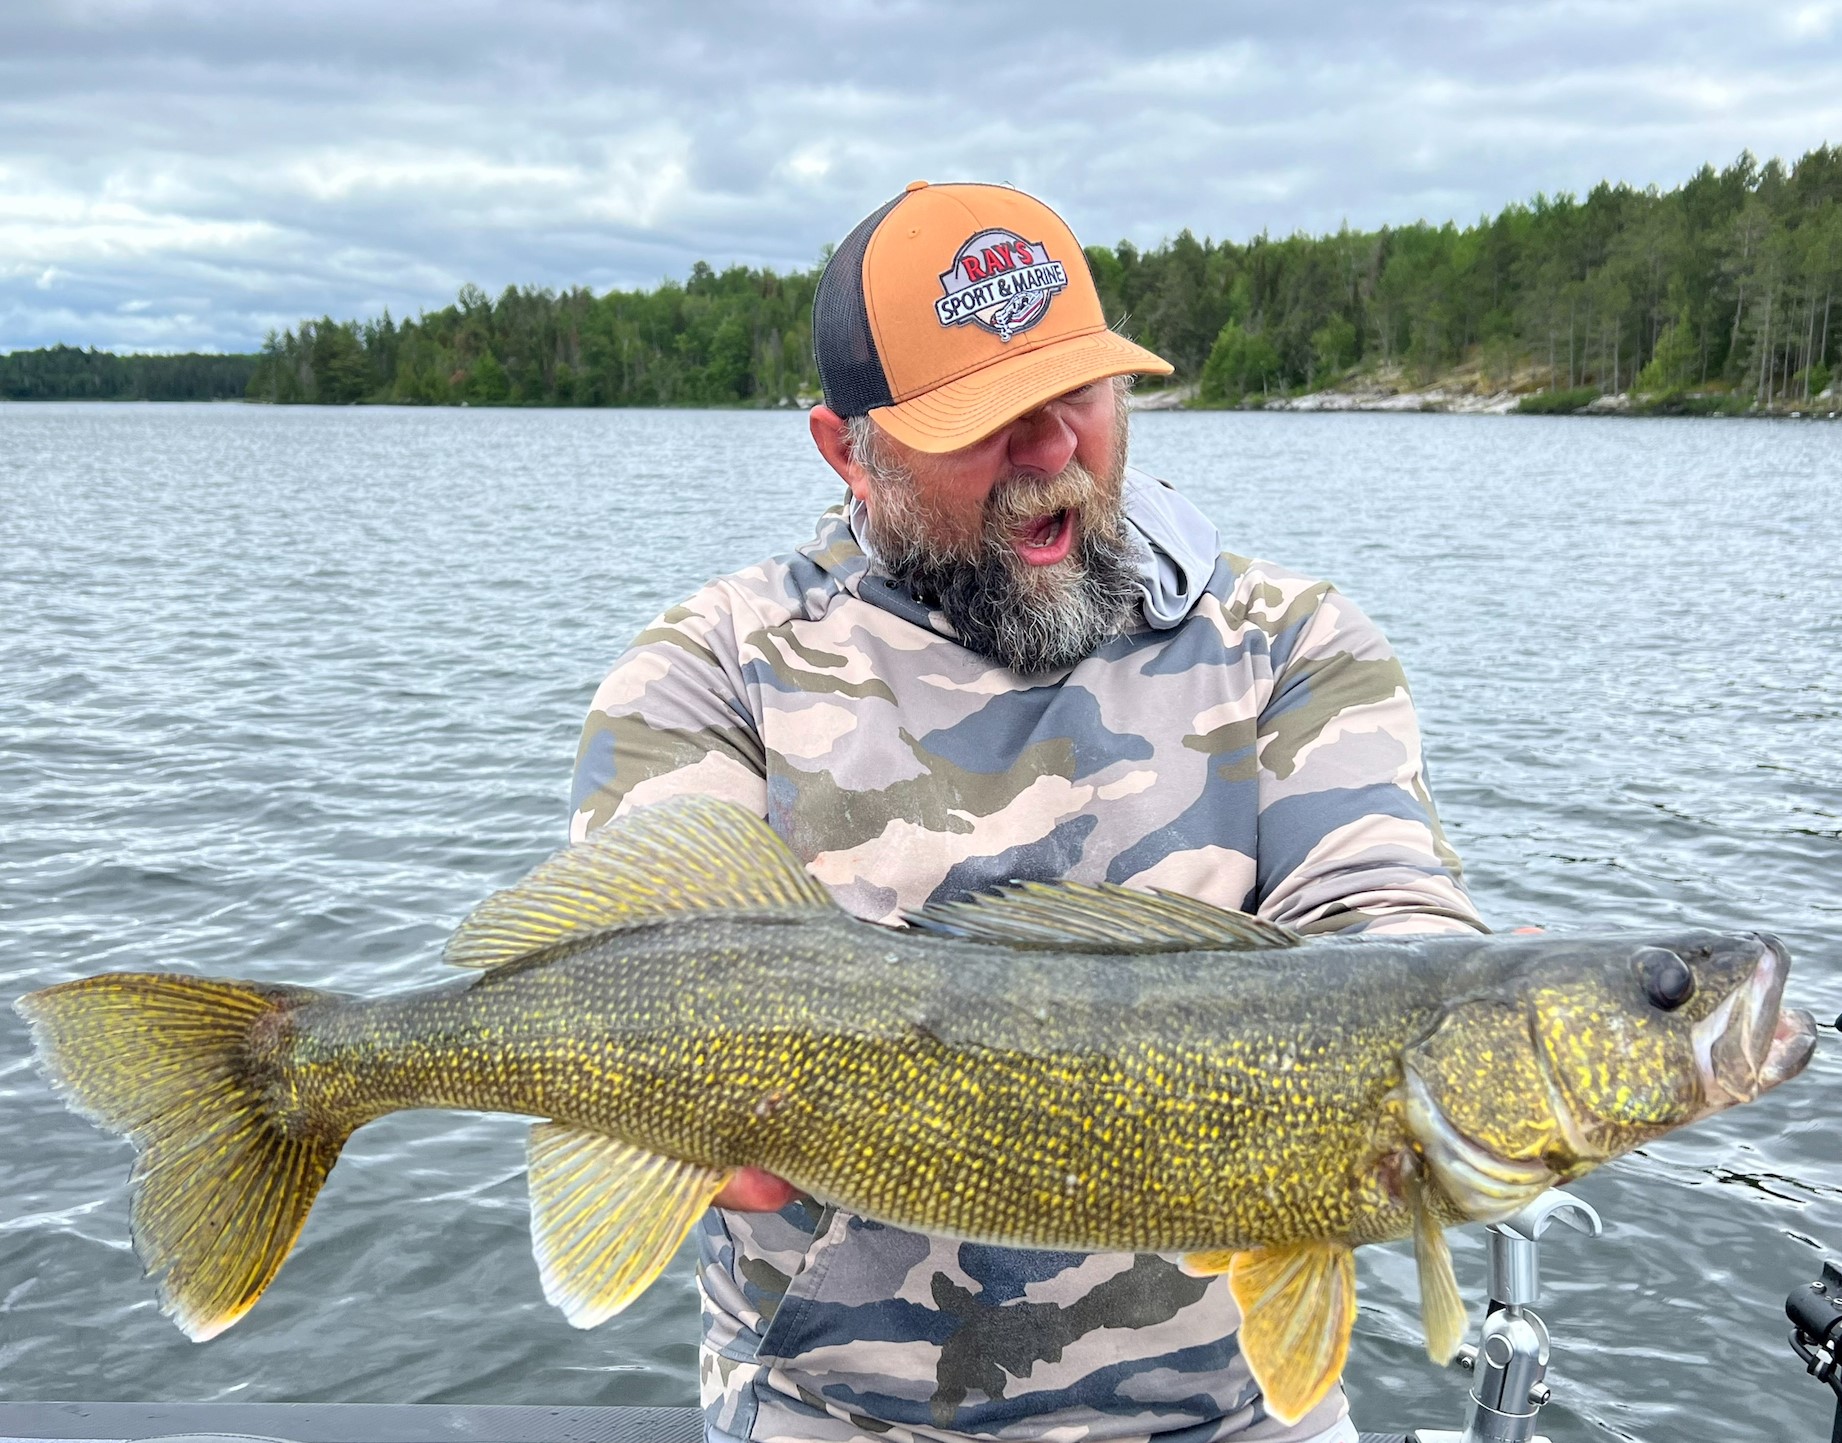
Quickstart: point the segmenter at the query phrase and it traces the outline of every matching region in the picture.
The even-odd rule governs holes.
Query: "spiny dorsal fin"
[[[1244,1357],[1265,1398],[1267,1412],[1288,1425],[1303,1419],[1337,1381],[1346,1361],[1356,1310],[1354,1254],[1347,1245],[1329,1239],[1237,1253],[1229,1270],[1230,1288],[1244,1318],[1238,1337]]]
[[[1111,883],[1025,882],[957,902],[937,904],[906,914],[910,925],[945,936],[1028,949],[1109,952],[1267,949],[1296,946],[1304,939],[1284,926],[1171,892],[1142,892]]]
[[[592,1328],[626,1307],[655,1280],[730,1174],[643,1151],[603,1134],[550,1121],[533,1127],[529,1140],[528,1159],[533,1245],[546,1298],[577,1328]]]
[[[702,796],[677,798],[627,814],[588,839],[556,853],[511,887],[494,893],[471,912],[447,943],[443,959],[456,966],[488,968],[512,961],[565,939],[658,922],[666,916],[722,910],[754,911],[833,907],[828,895],[764,821],[734,803]]]

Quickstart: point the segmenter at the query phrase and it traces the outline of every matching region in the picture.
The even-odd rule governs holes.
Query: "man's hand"
[[[793,1199],[797,1190],[783,1179],[756,1168],[743,1168],[734,1173],[712,1201],[712,1206],[741,1211],[777,1211]]]

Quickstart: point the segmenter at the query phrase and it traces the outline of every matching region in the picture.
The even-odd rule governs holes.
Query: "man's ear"
[[[810,431],[815,444],[826,461],[845,481],[854,496],[861,502],[868,502],[869,486],[867,474],[854,456],[847,425],[844,419],[826,405],[813,406],[808,414]]]

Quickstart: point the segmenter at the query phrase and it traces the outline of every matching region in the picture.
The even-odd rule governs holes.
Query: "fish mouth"
[[[1410,1062],[1406,1069],[1404,1102],[1409,1128],[1441,1189],[1469,1220],[1489,1223],[1512,1215],[1559,1179],[1557,1173],[1541,1162],[1505,1158],[1462,1134],[1447,1118]]]
[[[1775,936],[1757,933],[1760,955],[1751,978],[1727,997],[1713,1013],[1694,1028],[1692,1041],[1698,1074],[1711,1111],[1719,1111],[1754,1098],[1803,1072],[1815,1051],[1817,1026],[1809,1011],[1781,1007],[1790,964],[1789,952]]]

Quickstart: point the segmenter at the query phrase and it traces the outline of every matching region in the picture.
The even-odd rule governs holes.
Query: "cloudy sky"
[[[133,350],[252,349],[265,331],[311,315],[405,314],[447,302],[462,283],[639,287],[684,274],[695,259],[800,268],[910,178],[1010,180],[1055,203],[1085,241],[1155,243],[1184,227],[1219,237],[1476,216],[1538,191],[1583,191],[1603,177],[1669,186],[1744,149],[1789,158],[1842,136],[1842,0],[1449,0],[1445,3],[1043,0],[652,0],[0,0],[0,351],[60,342]]]

